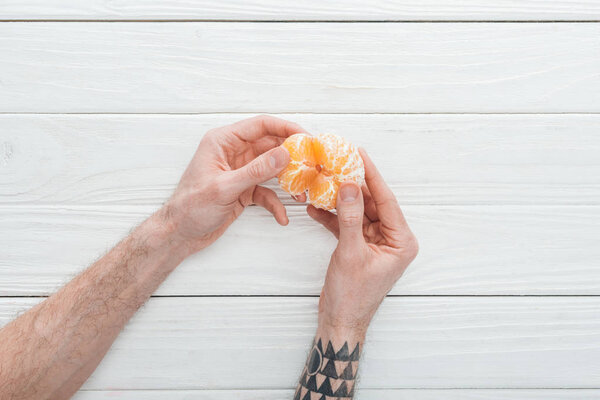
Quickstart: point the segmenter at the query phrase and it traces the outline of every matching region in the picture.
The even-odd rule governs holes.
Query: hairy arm
[[[248,205],[257,204],[269,210],[280,224],[285,225],[288,221],[284,206],[273,191],[258,185],[277,175],[289,162],[289,153],[280,145],[286,137],[304,130],[296,124],[269,116],[261,116],[209,131],[203,138],[194,156],[167,204],[137,228],[106,255],[56,293],[0,330],[0,399],[21,400],[69,399],[93,372],[125,324],[176,266],[187,256],[208,246],[217,239]]]
[[[173,236],[173,225],[168,223],[165,210],[160,210],[136,229],[107,254],[55,294],[27,312],[0,331],[0,399],[60,399],[70,397],[96,367],[124,325],[166,277],[187,255],[185,247]]]

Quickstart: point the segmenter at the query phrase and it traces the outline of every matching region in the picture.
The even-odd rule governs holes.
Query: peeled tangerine
[[[332,134],[321,134],[314,136],[303,134],[294,134],[285,140],[283,144],[290,154],[290,161],[288,165],[279,175],[279,182],[282,189],[293,195],[299,195],[306,192],[308,201],[316,207],[328,210],[335,208],[339,186],[342,182],[352,180],[361,186],[364,181],[364,165],[357,148],[342,137]]]

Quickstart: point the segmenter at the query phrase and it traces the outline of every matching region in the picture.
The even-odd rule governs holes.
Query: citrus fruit
[[[332,134],[321,134],[314,136],[303,134],[294,134],[285,140],[283,144],[290,154],[290,162],[284,170],[278,176],[281,188],[292,195],[299,195],[306,192],[308,201],[316,207],[328,210],[335,208],[338,190],[341,183],[345,181],[353,181],[360,185],[364,182],[364,164],[356,146],[339,136]]]

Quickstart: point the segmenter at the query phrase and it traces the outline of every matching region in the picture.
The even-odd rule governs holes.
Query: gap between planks
[[[405,301],[396,299],[383,303],[370,332],[365,351],[361,388],[385,388],[392,389],[422,387],[435,388],[496,387],[563,388],[596,387],[597,355],[599,351],[597,329],[598,299],[545,299],[465,300],[413,299]],[[232,381],[223,375],[228,372],[237,377],[234,387],[259,389],[272,388],[291,389],[297,378],[296,367],[303,362],[316,325],[316,299],[288,299],[283,301],[232,299],[225,301],[218,299],[155,299],[141,309],[118,339],[98,370],[86,385],[87,389],[123,388],[134,389],[231,389]],[[12,302],[4,300],[0,317],[4,322],[24,307],[38,302],[32,299]],[[150,359],[166,367],[173,366],[172,376],[154,375]],[[204,360],[214,360],[213,369],[206,370]],[[256,370],[257,355],[265,369]],[[394,350],[399,358],[389,359],[390,350]],[[233,366],[229,361],[234,355],[240,361]],[[130,370],[133,365],[140,366],[134,371]],[[523,375],[520,370],[532,373]]]
[[[260,111],[256,112],[240,111],[219,111],[197,112],[4,112],[0,111],[0,116],[20,116],[24,115],[41,116],[140,116],[199,116],[222,115],[233,115],[248,116],[271,115],[275,116],[284,115],[311,115],[326,116],[331,115],[336,116],[340,115],[363,116],[380,115],[401,116],[405,115],[416,116],[422,115],[443,116],[447,115],[458,116],[462,115],[466,116],[475,115],[510,116],[527,116],[525,115],[538,116],[566,115],[587,116],[600,115],[600,112],[322,112],[291,111],[279,112]]]
[[[599,23],[600,20],[425,20],[406,20],[400,19],[378,20],[310,20],[262,20],[234,19],[230,20],[226,19],[0,19],[0,23],[9,23],[13,22],[20,23],[105,23],[195,23],[199,22],[206,23],[279,23],[292,24],[298,23],[357,24],[406,23],[414,24],[427,23],[441,23],[445,24],[452,23],[468,24],[489,23],[524,23],[528,24],[535,23],[554,24],[559,23],[563,24],[580,23]]]

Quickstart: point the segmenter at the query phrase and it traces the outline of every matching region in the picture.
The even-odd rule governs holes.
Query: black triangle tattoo
[[[347,397],[352,398],[353,398],[355,393],[354,387],[354,385],[349,393],[348,393]]]
[[[320,399],[318,400],[327,400],[325,395],[322,395]]]
[[[321,372],[321,374],[336,379],[338,378],[337,372],[335,366],[335,364],[333,360],[329,360],[329,361],[326,366],[325,366]]]
[[[311,393],[309,390],[305,395],[302,400],[311,400]]]
[[[306,387],[307,388],[311,391],[316,392],[317,390],[316,376],[314,375],[309,377],[307,382]]]
[[[344,370],[340,378],[346,380],[351,380],[355,378],[353,374],[352,364],[350,363],[349,362],[347,366]]]
[[[327,346],[327,348],[325,352],[324,357],[335,360],[336,356],[331,343],[330,341]]]
[[[298,387],[298,391],[297,389],[296,393],[294,397],[294,400],[302,400],[300,399],[301,393],[301,387]]]
[[[317,343],[317,347],[321,353],[322,355],[323,353],[323,351],[322,342],[320,338],[319,339]]]
[[[329,381],[329,378],[326,378],[321,386],[318,390],[318,393],[321,393],[328,396],[333,396],[333,392]]]
[[[351,354],[350,357],[350,361],[358,361],[359,359],[360,351],[359,347],[359,343],[358,342],[355,348]]]
[[[349,353],[348,346],[347,342],[345,342],[341,349],[337,352],[336,357],[337,360],[340,361],[349,361]]]
[[[335,392],[334,397],[347,397],[347,389],[346,382],[343,382],[339,387],[337,391]]]
[[[307,379],[307,375],[306,368],[300,380],[300,384],[304,386],[306,386]]]

